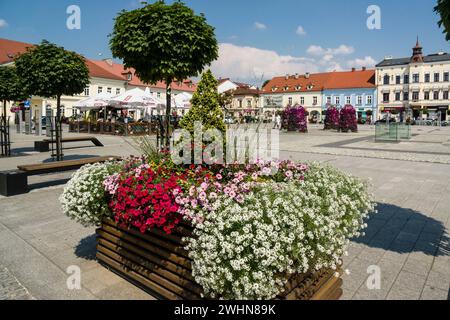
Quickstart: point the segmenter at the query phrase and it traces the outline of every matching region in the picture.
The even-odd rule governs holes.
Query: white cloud
[[[9,24],[5,21],[7,20],[1,19],[0,20],[0,29],[2,28],[6,28],[8,25]]]
[[[259,49],[253,47],[239,46],[227,43],[221,43],[219,46],[219,59],[212,64],[211,69],[217,77],[229,77],[236,80],[246,81],[252,83],[260,80],[263,75],[263,79],[269,79],[273,77],[288,74],[311,72],[319,72],[318,67],[314,59],[303,57],[298,57],[286,55],[281,55],[275,51]]]
[[[298,26],[297,31],[296,29],[296,34],[300,36],[306,35],[307,34],[306,32],[302,26]]]
[[[356,67],[354,68],[367,67],[374,67],[376,63],[376,62],[371,56],[367,56],[361,59],[358,58],[353,60],[349,60],[347,63],[347,66],[351,68]]]
[[[311,45],[307,50],[306,52],[311,55],[316,56],[337,55],[348,55],[354,53],[355,49],[353,47],[345,45],[340,45],[339,47],[335,48],[324,48],[320,46],[316,45]]]
[[[259,30],[263,30],[267,29],[267,26],[264,24],[259,22],[255,22],[254,25],[255,28]]]

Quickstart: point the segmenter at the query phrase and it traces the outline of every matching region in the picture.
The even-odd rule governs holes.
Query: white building
[[[411,57],[395,59],[388,57],[386,58],[376,66],[376,80],[378,100],[378,114],[380,118],[388,113],[395,114],[405,113],[406,118],[411,117],[415,119],[424,118],[428,118],[445,120],[450,118],[449,113],[450,102],[449,98],[450,80],[450,54],[441,52],[424,56],[418,40]]]

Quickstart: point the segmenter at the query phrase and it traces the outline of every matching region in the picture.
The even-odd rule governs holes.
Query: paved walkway
[[[372,216],[365,237],[352,241],[349,250],[349,256],[344,258],[344,268],[350,272],[344,276],[344,299],[449,299],[450,279],[450,165],[441,163],[426,149],[431,145],[445,146],[450,133],[449,128],[434,132],[415,132],[420,159],[398,160],[396,151],[375,151],[363,157],[347,146],[362,143],[363,148],[384,149],[383,144],[370,143],[371,129],[363,128],[359,134],[342,135],[312,129],[308,135],[281,134],[281,157],[304,161],[316,160],[329,163],[359,177],[371,179],[376,200],[379,204],[379,213]],[[59,205],[58,198],[62,191],[62,185],[51,185],[47,181],[67,178],[70,173],[53,176],[39,176],[32,178],[35,188],[28,194],[7,198],[0,197],[0,299],[10,298],[61,299],[152,299],[154,298],[99,265],[95,260],[95,237],[93,228],[84,228],[63,215]],[[106,147],[102,148],[91,147],[81,144],[64,152],[68,157],[101,155],[125,155],[137,153],[132,140],[118,137],[98,136]],[[31,151],[33,136],[15,136],[13,148],[20,148],[21,156],[0,160],[0,170],[15,168],[19,164],[49,160],[49,153],[36,154]],[[74,265],[80,267],[82,290],[70,290],[67,286],[67,268]],[[379,290],[370,290],[366,284],[372,266],[379,267],[381,281]],[[403,144],[388,145],[404,151],[410,147]],[[376,152],[387,152],[382,157]]]

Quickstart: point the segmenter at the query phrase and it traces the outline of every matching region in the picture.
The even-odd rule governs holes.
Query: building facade
[[[307,73],[303,75],[296,74],[294,75],[287,75],[283,77],[276,77],[269,81],[263,88],[261,96],[263,112],[266,116],[269,116],[275,112],[281,111],[286,107],[290,105],[292,106],[298,104],[303,106],[311,114],[317,114],[320,116],[322,110],[323,98],[322,94],[327,77],[327,73],[313,74]]]
[[[245,116],[250,116],[255,117],[260,114],[261,109],[260,98],[260,90],[249,88],[241,87],[231,91],[232,96],[230,104],[225,107],[226,114],[234,117],[235,118],[241,118]]]
[[[376,66],[376,78],[378,102],[379,118],[388,114],[403,114],[404,117],[417,120],[430,118],[444,121],[450,119],[449,113],[450,107],[449,92],[450,86],[450,54],[442,52],[428,55],[423,55],[423,50],[418,41],[413,49],[412,56],[405,58],[394,59],[389,57],[386,58]]]
[[[362,69],[345,72],[334,72],[299,75],[288,75],[284,77],[277,77],[272,79],[264,86],[262,96],[264,112],[268,114],[278,111],[282,111],[286,106],[298,104],[306,108],[309,113],[309,118],[314,121],[318,121],[322,120],[324,112],[329,105],[336,105],[339,107],[349,104],[353,105],[357,110],[361,118],[367,118],[368,110],[372,110],[372,117],[376,110],[375,70]]]
[[[111,59],[98,60],[86,59],[86,63],[89,70],[90,80],[90,84],[86,87],[82,93],[72,96],[61,96],[62,115],[69,117],[74,115],[77,111],[72,107],[75,103],[83,99],[94,96],[100,93],[105,92],[115,95],[121,94],[125,91],[138,87],[142,89],[149,87],[150,91],[157,97],[164,101],[166,100],[166,86],[164,82],[159,82],[151,85],[143,83],[135,74],[134,69],[127,69],[121,64],[116,63]],[[5,39],[0,39],[0,66],[6,66],[14,64],[14,57],[18,54],[25,52],[28,47],[32,47],[32,44]],[[30,106],[35,110],[39,110],[42,116],[48,110],[52,110],[55,115],[56,107],[56,99],[50,98],[32,96],[30,99]],[[192,94],[196,89],[196,85],[190,80],[174,81],[171,86],[173,96],[184,92]],[[13,105],[12,102],[7,102],[7,116],[14,116],[10,110]],[[180,110],[180,113],[184,111]]]
[[[375,70],[367,70],[364,68],[361,70],[352,69],[352,71],[346,72],[334,72],[330,73],[329,78],[325,84],[324,88],[322,102],[323,100],[322,109],[325,110],[330,105],[334,105],[338,107],[342,107],[346,105],[352,105],[356,110],[359,118],[372,121],[372,120],[377,119],[377,95],[375,83]]]

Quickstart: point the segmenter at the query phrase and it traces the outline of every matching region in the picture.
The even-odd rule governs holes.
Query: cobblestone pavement
[[[8,270],[8,269],[0,265],[0,300],[31,300],[32,296],[29,293]]]
[[[449,299],[450,281],[450,128],[414,128],[413,141],[396,144],[373,143],[373,128],[364,126],[359,133],[346,135],[328,132],[312,127],[309,134],[280,134],[281,157],[304,161],[317,161],[328,163],[354,175],[371,181],[379,212],[371,217],[364,237],[352,241],[344,261],[344,269],[348,269],[349,274],[344,275],[344,299]],[[62,191],[62,185],[55,185],[48,182],[57,179],[66,180],[71,173],[37,176],[30,179],[33,189],[30,193],[8,198],[0,197],[0,299],[11,296],[18,299],[34,298],[39,299],[154,299],[147,294],[99,265],[95,260],[95,229],[83,227],[63,216],[57,199]],[[137,154],[133,139],[107,136],[97,136],[105,144],[105,148],[87,147],[85,143],[75,144],[64,152],[70,158],[98,155],[122,155]],[[49,160],[49,153],[38,154],[32,151],[32,144],[38,137],[13,135],[15,157],[0,160],[0,170],[13,169],[18,165]],[[67,266],[78,265],[82,272],[82,290],[72,291],[67,289]],[[379,289],[372,290],[366,285],[372,278],[369,272],[379,272],[381,281]],[[27,289],[30,295],[22,295]]]

